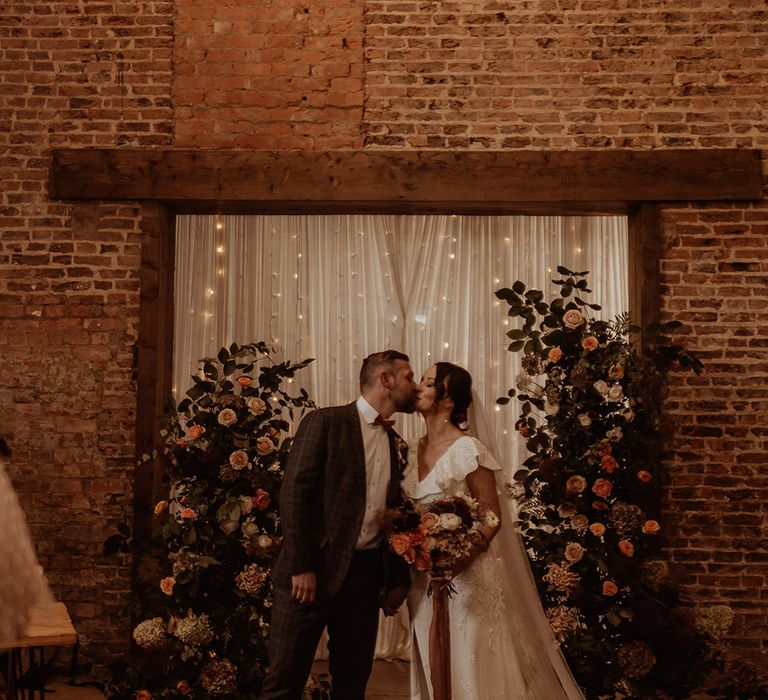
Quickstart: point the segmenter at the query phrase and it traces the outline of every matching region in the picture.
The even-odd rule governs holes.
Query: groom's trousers
[[[300,700],[308,677],[323,629],[328,627],[329,669],[332,681],[331,697],[335,700],[364,700],[366,687],[372,668],[379,618],[380,593],[384,579],[384,571],[381,548],[370,550],[359,550],[354,553],[345,579],[338,593],[331,598],[321,595],[314,604],[302,604],[292,597],[290,586],[275,584],[269,643],[270,668],[262,690],[261,700]]]

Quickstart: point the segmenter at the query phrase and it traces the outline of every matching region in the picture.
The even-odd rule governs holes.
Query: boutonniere
[[[398,435],[394,435],[394,443],[396,458],[398,462],[399,472],[402,474],[408,463],[408,448],[407,443]]]

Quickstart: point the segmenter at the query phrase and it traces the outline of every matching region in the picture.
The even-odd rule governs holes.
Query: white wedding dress
[[[30,610],[33,606],[52,601],[52,595],[38,563],[25,518],[10,480],[6,472],[4,463],[0,458],[0,643],[8,643],[23,635]]]
[[[452,700],[581,700],[583,695],[571,675],[547,624],[524,552],[519,534],[514,532],[514,522],[502,512],[502,527],[487,552],[478,556],[471,566],[453,579],[455,590],[449,601]],[[501,468],[484,444],[474,437],[462,436],[456,440],[438,460],[429,474],[419,482],[417,459],[418,447],[416,442],[409,445],[409,461],[402,483],[404,493],[418,504],[470,492],[466,478],[481,465],[499,474]],[[428,700],[432,698],[429,657],[429,634],[432,617],[432,598],[427,595],[429,579],[426,573],[414,573],[408,600],[412,629],[411,694],[412,699]]]

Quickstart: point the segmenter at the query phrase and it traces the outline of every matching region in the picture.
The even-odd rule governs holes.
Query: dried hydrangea
[[[140,647],[149,648],[160,646],[166,639],[166,625],[162,617],[156,617],[144,621],[138,624],[133,631],[133,638]]]
[[[531,376],[536,376],[543,373],[543,368],[541,358],[535,353],[528,353],[524,355],[521,363],[524,370]]]
[[[662,584],[669,577],[669,568],[667,562],[660,560],[648,560],[642,564],[641,568],[643,581],[654,590],[659,590]]]
[[[205,645],[212,641],[214,636],[206,614],[196,615],[190,610],[186,617],[178,621],[174,633],[184,644],[193,647],[197,647]]]
[[[226,394],[219,397],[216,402],[218,407],[224,407],[237,408],[243,405],[244,403],[243,399],[239,396],[234,394]]]
[[[642,510],[636,505],[622,502],[618,502],[611,508],[610,519],[613,526],[619,535],[626,535],[636,531],[642,527],[645,517]]]
[[[237,587],[241,590],[250,595],[255,596],[261,591],[268,578],[268,573],[255,564],[248,564],[243,571],[238,574],[235,580]]]
[[[186,571],[193,571],[196,567],[197,563],[201,556],[188,550],[179,550],[178,552],[170,553],[169,558],[173,563],[173,567],[172,569],[174,577],[178,577],[182,573]]]
[[[210,695],[222,695],[230,693],[236,689],[237,681],[237,669],[235,665],[227,659],[213,659],[206,664],[201,672],[200,677],[200,684]]]
[[[698,629],[708,635],[715,640],[719,640],[730,628],[733,622],[733,611],[728,605],[715,605],[697,609],[695,613],[695,624]]]
[[[572,632],[575,631],[579,624],[579,613],[577,609],[563,606],[559,606],[547,609],[546,616],[550,627],[555,637],[559,642],[564,643]]]
[[[543,580],[556,590],[568,593],[572,591],[580,582],[580,578],[579,574],[570,570],[567,564],[562,564],[550,563],[547,568],[547,573],[543,576]]]
[[[577,364],[570,370],[569,377],[570,383],[575,387],[583,391],[591,385],[591,376],[588,370],[584,366]]]
[[[219,476],[221,480],[225,483],[231,483],[235,481],[238,477],[238,473],[229,463],[225,463],[227,464],[222,465],[219,471]]]
[[[642,641],[634,641],[619,647],[617,651],[617,656],[618,662],[627,677],[633,679],[639,679],[645,677],[652,669],[656,662],[656,658],[646,643]]]

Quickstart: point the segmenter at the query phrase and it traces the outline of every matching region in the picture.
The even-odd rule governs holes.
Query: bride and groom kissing
[[[327,628],[333,700],[363,700],[372,667],[380,609],[390,616],[407,600],[411,621],[411,698],[433,699],[430,666],[430,631],[433,607],[428,598],[431,577],[425,572],[410,572],[406,562],[388,549],[381,527],[384,510],[396,507],[406,496],[418,504],[467,492],[487,505],[500,518],[500,525],[484,527],[485,542],[448,572],[454,591],[449,601],[450,617],[452,697],[458,700],[574,700],[582,697],[550,635],[519,540],[501,501],[497,480],[502,470],[486,445],[465,431],[472,399],[472,378],[465,369],[443,361],[428,368],[417,385],[408,355],[390,349],[365,357],[360,373],[360,398],[348,405],[320,409],[306,415],[297,428],[279,499],[284,540],[273,574],[274,594],[269,647],[270,666],[262,691],[262,700],[301,699],[322,631]],[[424,417],[425,435],[406,446],[392,428],[391,415],[416,411]]]

